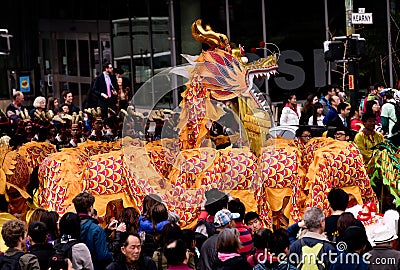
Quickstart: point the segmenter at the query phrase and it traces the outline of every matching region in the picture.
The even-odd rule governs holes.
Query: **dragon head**
[[[201,20],[198,20],[192,24],[192,34],[195,39],[210,46],[209,50],[203,51],[199,57],[195,60],[195,71],[199,74],[202,86],[210,90],[213,97],[218,100],[226,100],[234,98],[242,94],[248,93],[253,87],[253,78],[269,77],[269,74],[274,74],[278,68],[277,61],[277,57],[274,53],[266,58],[261,58],[249,63],[242,46],[232,49],[229,41],[226,35],[214,32],[208,24],[205,30],[201,24]]]
[[[269,78],[270,74],[275,74],[278,67],[277,62],[277,58],[276,54],[269,55],[267,58],[262,58],[249,62],[247,57],[245,56],[245,52],[243,47],[239,43],[239,48],[232,49],[232,54],[239,62],[242,66],[246,72],[246,83],[248,87],[248,90],[252,88],[253,84],[253,78],[260,78],[264,77]]]

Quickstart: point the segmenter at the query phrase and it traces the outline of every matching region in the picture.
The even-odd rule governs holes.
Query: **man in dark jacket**
[[[108,248],[107,242],[106,235],[104,231],[91,216],[93,212],[93,207],[95,199],[93,195],[86,192],[82,192],[76,196],[73,200],[74,205],[75,209],[81,220],[81,241],[86,244],[90,251],[92,257],[92,261],[95,269],[104,269],[112,260],[112,255]]]
[[[8,220],[3,226],[1,232],[2,237],[5,243],[8,248],[3,254],[0,254],[0,269],[4,269],[1,261],[5,261],[3,257],[7,257],[11,261],[17,261],[19,265],[21,270],[39,270],[40,268],[38,260],[36,256],[32,254],[26,253],[22,250],[25,244],[25,223],[20,220]]]
[[[154,262],[151,258],[147,256],[143,256],[141,252],[142,244],[139,235],[131,233],[127,233],[122,236],[121,241],[122,244],[121,249],[121,253],[118,259],[106,267],[106,270],[124,270],[128,269],[143,270],[158,270]]]
[[[29,253],[37,256],[39,263],[41,269],[49,269],[49,264],[50,258],[55,254],[55,250],[52,244],[47,243],[47,237],[48,233],[47,228],[45,223],[41,222],[32,222],[28,229],[28,239],[30,244]]]
[[[290,245],[290,253],[288,258],[289,262],[295,266],[300,266],[304,263],[309,261],[310,257],[316,258],[316,262],[313,263],[318,267],[319,264],[324,269],[329,269],[332,261],[336,258],[337,254],[335,248],[323,234],[325,227],[325,219],[323,211],[320,209],[315,207],[311,207],[306,210],[303,218],[305,225],[308,230],[303,237],[297,240]],[[307,249],[310,250],[314,250],[317,246],[321,246],[319,250],[315,250],[317,254],[312,254],[308,253],[303,255],[303,250]]]

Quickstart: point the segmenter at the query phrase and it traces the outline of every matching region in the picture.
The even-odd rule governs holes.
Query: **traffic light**
[[[6,29],[0,29],[0,55],[9,55],[10,53],[11,48],[10,43],[10,37],[12,37],[12,35],[8,34],[8,30]]]
[[[359,34],[353,34],[349,36],[344,36],[334,37],[332,41],[324,41],[324,47],[325,59],[326,61],[349,60],[360,59],[365,53],[365,39],[361,38]],[[347,47],[346,54],[345,56],[345,48]]]
[[[324,52],[325,60],[327,61],[331,61],[340,60],[344,59],[344,55],[345,47],[343,42],[341,41],[325,41],[324,44]]]

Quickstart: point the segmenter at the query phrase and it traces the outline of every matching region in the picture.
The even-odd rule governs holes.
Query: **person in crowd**
[[[48,100],[47,106],[47,110],[48,112],[52,112],[53,115],[57,114],[57,113],[59,109],[59,102],[58,98],[54,97],[49,97]]]
[[[295,142],[297,142],[303,149],[305,146],[312,137],[312,135],[311,130],[309,126],[301,126],[296,130],[295,135],[296,137]]]
[[[13,101],[7,106],[6,110],[6,114],[9,119],[12,132],[10,133],[15,133],[17,129],[19,122],[21,121],[20,114],[24,109],[25,108],[23,105],[24,99],[24,95],[21,91],[17,91],[12,95]]]
[[[239,269],[244,270],[248,269],[251,270],[252,268],[245,258],[240,255],[238,251],[241,247],[240,235],[239,231],[235,228],[225,228],[218,234],[216,246],[217,254],[217,259],[213,265],[213,269],[230,270]]]
[[[319,100],[319,104],[320,102],[323,106],[323,115],[327,115],[331,107],[330,98],[336,95],[335,88],[335,87],[331,85],[326,85],[328,86],[323,87],[322,92],[322,96]]]
[[[240,233],[240,237],[239,238],[241,243],[241,247],[238,251],[240,254],[246,257],[250,256],[251,252],[253,248],[253,241],[252,237],[251,230],[246,227],[243,223],[243,219],[246,211],[245,212],[245,207],[244,203],[239,200],[241,199],[234,199],[228,202],[228,210],[234,213],[239,213],[240,216],[238,218],[234,219],[236,228],[239,232]]]
[[[325,229],[325,217],[323,212],[321,209],[314,207],[310,207],[305,210],[303,220],[304,224],[308,231],[303,235],[303,237],[297,240],[290,245],[290,253],[289,257],[292,263],[297,266],[300,266],[302,262],[301,259],[303,254],[303,250],[307,248],[313,248],[318,244],[322,245],[320,251],[323,251],[315,255],[317,259],[315,264],[322,264],[325,269],[329,269],[331,262],[329,258],[329,254],[336,252],[335,248],[324,235],[323,233]],[[322,254],[326,254],[323,257]]]
[[[348,205],[349,201],[349,196],[343,189],[339,188],[332,188],[328,194],[328,201],[330,205],[332,212],[330,216],[326,217],[325,222],[325,231],[329,240],[334,242],[334,236],[337,235],[337,226],[340,215],[344,213]],[[359,221],[355,224],[358,226],[363,227],[362,223]]]
[[[102,118],[100,117],[96,117],[94,121],[94,123],[93,128],[89,137],[88,136],[88,140],[97,141],[109,142],[110,140],[110,138],[106,135],[106,131],[104,129],[104,122]]]
[[[267,260],[268,248],[268,243],[272,234],[272,232],[268,229],[263,228],[258,230],[254,232],[253,237],[255,252],[247,258],[247,262],[253,267],[265,260]]]
[[[363,126],[362,119],[361,121],[362,112],[359,106],[355,107],[351,107],[350,116],[350,129],[352,130],[359,131]]]
[[[191,229],[183,229],[182,232],[182,239],[185,243],[187,248],[189,257],[188,262],[188,266],[193,269],[197,269],[196,268],[198,264],[198,258],[199,260],[198,254],[199,252],[196,247],[196,243],[195,232]]]
[[[324,125],[328,125],[331,121],[337,117],[338,117],[338,112],[337,108],[340,103],[340,100],[338,96],[335,95],[329,98],[331,99],[329,100],[330,104],[330,108],[327,114],[326,113],[323,122]]]
[[[46,212],[47,212],[45,209],[41,208],[36,208],[36,209],[32,211],[30,215],[28,220],[27,221],[27,228],[29,228],[31,223],[36,222],[40,222],[41,220],[42,215]],[[29,250],[30,246],[28,239],[26,239],[26,250]],[[36,170],[35,170],[31,173],[35,174],[32,176],[32,180],[34,181],[35,175]]]
[[[215,233],[204,242],[202,246],[200,251],[200,255],[198,267],[199,270],[211,270],[215,269],[214,264],[218,258],[217,257],[217,241],[219,232],[220,232],[226,228],[235,228],[235,223],[234,219],[239,217],[241,215],[237,213],[232,213],[227,209],[222,209],[215,214],[214,219],[215,229]]]
[[[299,107],[297,106],[297,102],[296,95],[292,94],[289,94],[285,99],[283,103],[283,106],[279,122],[281,126],[288,125],[299,125],[299,120],[301,116],[301,112]]]
[[[372,114],[376,116],[376,123],[375,130],[377,131],[381,130],[382,124],[381,118],[380,116],[381,112],[381,108],[378,101],[374,99],[374,100],[367,101],[366,106],[366,114]]]
[[[286,229],[281,228],[274,231],[271,235],[268,240],[268,247],[269,254],[265,261],[266,262],[261,262],[254,267],[253,266],[253,270],[262,270],[266,269],[277,270],[296,270],[297,268],[290,264],[288,260],[289,250],[290,243],[288,233]]]
[[[346,229],[351,226],[357,226],[356,223],[356,219],[352,213],[350,212],[343,212],[339,217],[337,223],[337,231],[332,235],[334,236],[332,242],[334,243],[338,243],[342,241],[344,241],[344,237]]]
[[[263,228],[263,223],[260,217],[257,212],[251,211],[249,212],[247,212],[244,217],[244,223],[251,229],[252,235],[256,231]]]
[[[373,100],[377,100],[377,88],[374,87],[376,86],[369,86],[368,89],[368,94],[362,101],[362,113],[366,113],[366,105],[367,101]]]
[[[305,102],[302,108],[301,109],[301,115],[299,123],[301,125],[308,125],[309,119],[313,114],[314,110],[314,105],[318,102],[318,98],[316,94],[309,94],[307,97]]]
[[[150,234],[159,233],[160,233],[162,229],[165,225],[169,223],[168,218],[168,211],[166,207],[163,203],[156,203],[151,207],[150,212],[150,219],[145,219],[139,220],[139,233],[143,231]]]
[[[395,270],[400,269],[400,251],[394,249],[395,243],[398,237],[395,231],[386,225],[381,225],[374,228],[372,235],[372,240],[375,245],[368,253],[369,269],[372,270]],[[381,262],[386,261],[385,265],[377,264],[377,262]]]
[[[182,239],[178,239],[176,240],[172,240],[168,242],[165,246],[163,251],[168,263],[168,270],[191,270],[194,268],[190,268],[187,264],[189,257],[188,251],[187,247],[185,243]]]
[[[346,248],[342,250],[341,246],[338,246],[339,254],[337,258],[332,265],[330,269],[333,270],[365,270],[369,269],[368,264],[364,261],[365,257],[362,256],[364,251],[367,246],[368,240],[365,229],[357,226],[351,226],[346,229],[344,236],[344,243],[346,244]]]
[[[156,249],[154,251],[152,258],[156,265],[159,270],[167,270],[168,267],[167,260],[164,253],[164,248],[166,244],[172,241],[183,238],[183,234],[181,229],[178,224],[172,223],[168,223],[162,228],[161,233],[154,237]],[[143,250],[145,247],[145,243],[142,247],[142,254],[145,254]],[[194,261],[192,259],[192,266],[194,265]]]
[[[321,103],[318,102],[314,104],[313,109],[313,114],[309,117],[307,125],[321,126],[324,126],[323,121],[324,117],[323,112],[323,107]]]
[[[64,90],[61,94],[64,100],[64,104],[67,104],[69,109],[69,113],[71,116],[74,112],[78,114],[80,110],[80,108],[74,104],[73,103],[73,95],[71,91],[69,90]]]
[[[118,220],[121,222],[125,223],[127,232],[138,233],[139,229],[139,218],[140,214],[138,210],[136,208],[132,207],[125,207],[122,211],[120,216]]]
[[[82,192],[75,197],[72,201],[74,205],[76,211],[81,221],[81,234],[80,239],[89,249],[92,256],[92,261],[95,269],[102,269],[111,262],[112,258],[112,254],[108,249],[106,235],[103,229],[95,222],[91,216],[93,211],[93,207],[95,200],[94,196],[87,192]]]
[[[76,244],[73,245],[71,249],[71,259],[74,269],[94,269],[91,254],[86,244],[84,243],[80,243],[79,241],[81,234],[81,221],[78,215],[71,212],[66,212],[62,217],[59,224],[61,239],[55,242],[55,246],[66,243],[72,241],[76,241]]]
[[[376,116],[369,114],[365,114],[361,117],[364,125],[364,128],[355,135],[354,142],[360,150],[361,153],[364,159],[364,164],[368,164],[369,160],[370,160],[373,153],[372,147],[381,142],[385,141],[385,139],[381,133],[375,131],[375,126]]]
[[[117,260],[108,265],[105,269],[108,270],[124,270],[128,269],[143,270],[157,270],[156,264],[154,262],[149,256],[145,256],[141,253],[142,247],[142,243],[139,235],[132,233],[123,234],[121,241],[122,245],[121,246],[121,254]]]
[[[376,92],[376,98],[381,106],[381,108],[384,103],[384,101],[382,93],[385,88],[385,85],[382,83],[376,83],[375,82],[374,87],[377,91]]]
[[[36,97],[33,103],[33,107],[34,107],[29,113],[30,116],[33,121],[38,121],[41,119],[35,115],[36,110],[40,115],[43,111],[45,114],[46,110],[46,101],[45,97],[39,96],[37,97]]]
[[[340,127],[346,127],[346,129],[349,125],[349,121],[348,119],[350,112],[351,107],[350,104],[346,103],[339,103],[339,105],[337,107],[338,116],[334,118],[327,122],[326,123],[327,126]]]
[[[84,136],[82,124],[80,121],[79,123],[75,123],[71,125],[71,138],[69,141],[69,147],[76,147],[78,144],[86,141],[86,137]]]
[[[30,244],[29,253],[35,255],[38,259],[39,264],[41,269],[49,269],[49,264],[50,258],[55,254],[55,250],[52,244],[47,242],[48,231],[45,223],[36,221],[32,223],[28,226],[27,238]]]
[[[216,230],[214,223],[214,217],[217,212],[223,209],[227,209],[229,199],[227,194],[218,190],[217,188],[213,188],[205,192],[205,197],[206,199],[204,207],[199,216],[199,220],[197,224],[196,224],[194,228],[196,236],[196,246],[200,251],[204,242],[214,234]]]
[[[48,234],[47,239],[48,237],[48,243],[53,244],[55,240],[59,239],[58,223],[59,219],[59,214],[55,211],[46,211],[41,215],[40,220],[41,222],[45,223],[47,228]]]
[[[123,83],[123,79],[124,78],[120,77],[118,78],[117,79],[118,90],[117,107],[117,112],[118,112],[122,109],[126,110],[131,99],[131,92],[129,86],[124,85]]]
[[[8,248],[4,253],[0,254],[0,261],[2,261],[4,257],[10,258],[11,257],[18,260],[19,264],[21,270],[40,270],[40,267],[38,259],[35,255],[29,253],[25,253],[23,250],[25,243],[25,224],[23,221],[15,219],[17,220],[10,220],[4,223],[2,227],[1,234],[5,244]]]
[[[334,132],[334,137],[336,140],[345,141],[349,141],[350,139],[351,134],[349,129],[347,127],[343,127],[337,127]]]
[[[347,96],[345,92],[343,91],[339,91],[338,93],[337,91],[337,95],[339,98],[341,103],[343,103],[347,102]]]
[[[383,103],[381,113],[382,129],[385,135],[386,134],[389,138],[394,135],[392,131],[394,130],[392,130],[395,125],[397,121],[396,110],[396,105],[395,107],[396,102],[393,97],[393,93],[391,90],[381,91],[381,95],[383,98]]]
[[[93,90],[98,98],[98,106],[102,108],[102,116],[103,120],[107,118],[108,108],[110,108],[116,112],[116,107],[118,94],[116,90],[116,84],[114,78],[112,74],[113,68],[112,64],[108,62],[104,63],[102,68],[103,72],[98,76],[96,78],[93,85]]]

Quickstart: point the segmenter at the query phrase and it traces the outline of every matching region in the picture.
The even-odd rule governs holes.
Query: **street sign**
[[[350,75],[348,76],[349,86],[349,90],[354,90],[354,75]]]
[[[352,13],[352,24],[373,24],[372,13]]]

